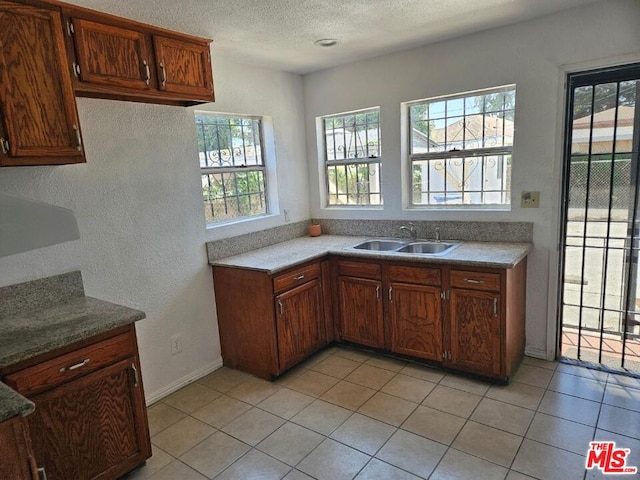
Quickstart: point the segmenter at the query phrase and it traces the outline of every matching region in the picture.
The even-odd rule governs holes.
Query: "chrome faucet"
[[[411,239],[415,241],[417,238],[417,232],[414,223],[410,222],[409,222],[405,225],[400,226],[400,230],[402,231],[406,231],[410,235]]]
[[[439,227],[435,227],[435,241],[439,243],[440,241],[441,243],[441,238],[440,229]]]

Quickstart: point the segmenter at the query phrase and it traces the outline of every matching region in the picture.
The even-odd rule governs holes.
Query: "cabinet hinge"
[[[8,155],[10,152],[10,146],[8,141],[4,138],[0,138],[0,147],[1,149],[3,154]]]
[[[76,77],[80,77],[81,69],[80,71],[80,66],[75,62],[73,62],[72,67],[73,73]]]
[[[68,20],[66,24],[67,30],[67,34],[70,36],[72,36],[75,32],[73,24],[71,20]]]

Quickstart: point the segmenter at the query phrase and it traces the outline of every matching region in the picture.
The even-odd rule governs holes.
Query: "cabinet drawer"
[[[498,273],[493,273],[473,271],[451,270],[450,275],[450,279],[451,287],[479,290],[492,291],[500,291],[501,281],[501,275]]]
[[[124,333],[116,336],[60,356],[6,376],[3,381],[23,395],[28,396],[57,386],[113,363],[121,359],[135,355],[135,349],[134,336],[129,333]]]
[[[417,284],[439,286],[441,283],[441,279],[440,270],[436,268],[427,268],[393,265],[389,267],[389,280],[396,282],[413,283]]]
[[[374,263],[343,261],[338,261],[338,275],[366,278],[377,279],[381,278],[381,265]]]
[[[320,266],[318,262],[310,265],[304,266],[274,277],[273,282],[274,292],[277,293],[284,291],[311,280],[320,277]]]

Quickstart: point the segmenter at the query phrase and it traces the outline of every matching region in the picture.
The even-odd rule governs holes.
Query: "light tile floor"
[[[590,440],[615,440],[618,446],[632,449],[627,465],[640,467],[640,380],[526,357],[509,386],[501,386],[434,369],[334,346],[316,355],[274,382],[267,382],[228,368],[220,369],[151,406],[148,411],[154,456],[142,467],[126,476],[126,480],[284,479],[288,480],[397,479],[553,479],[570,480],[606,478],[597,471],[586,471],[583,464]]]

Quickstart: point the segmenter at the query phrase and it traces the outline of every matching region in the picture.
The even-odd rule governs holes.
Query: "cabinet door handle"
[[[494,298],[493,301],[493,313],[494,317],[497,317],[498,315],[498,303],[497,298]]]
[[[147,86],[150,84],[150,69],[147,61],[145,60],[143,60],[143,65],[145,68],[145,82]]]
[[[47,480],[47,476],[45,468],[41,467],[38,467],[36,471],[38,476],[38,480]]]
[[[392,287],[389,287],[388,293],[388,297],[389,301],[392,301],[392,289],[393,291]]]
[[[376,288],[376,298],[379,299],[380,297],[380,288],[379,284]]]
[[[481,280],[477,280],[468,278],[464,278],[464,281],[468,283],[477,284],[484,284],[485,282]]]
[[[165,87],[166,85],[167,78],[166,71],[164,64],[164,62],[160,62],[160,66],[162,73],[162,86]]]
[[[132,363],[131,366],[131,368],[134,374],[134,386],[137,387],[138,387],[139,383],[139,374],[137,369],[134,363]]]
[[[73,371],[81,368],[87,365],[90,361],[88,358],[83,360],[83,361],[73,365],[67,367],[63,367],[59,370],[61,374],[62,373],[69,371]]]
[[[282,316],[284,312],[283,311],[283,304],[279,299],[278,302],[280,313],[281,317]]]
[[[0,147],[4,155],[9,155],[9,145],[8,141],[4,138],[0,138]]]
[[[304,279],[305,275],[303,274],[301,274],[293,278],[297,281],[301,281],[300,280]]]
[[[77,144],[77,149],[80,151],[82,151],[82,140],[80,132],[78,126],[74,124],[73,127],[72,127],[75,132]]]

